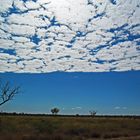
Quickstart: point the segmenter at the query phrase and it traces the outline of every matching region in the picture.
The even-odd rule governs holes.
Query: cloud
[[[140,24],[139,11],[140,1],[138,0],[131,1],[119,0],[68,0],[38,0],[34,1],[32,0],[28,1],[24,0],[1,0],[0,3],[1,7],[0,8],[0,72],[17,72],[44,73],[56,71],[77,72],[81,71],[86,72],[123,71],[136,70],[140,70]]]
[[[117,106],[113,109],[121,109],[119,108],[121,107]]]
[[[72,110],[81,110],[83,108],[81,107],[73,107]]]
[[[123,107],[118,106],[114,107],[114,109],[119,110],[123,110],[127,109],[127,107]]]
[[[122,109],[127,109],[127,107],[122,107]]]

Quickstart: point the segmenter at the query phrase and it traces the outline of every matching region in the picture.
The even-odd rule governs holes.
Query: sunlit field
[[[23,115],[17,116],[11,116],[4,115],[0,116],[0,140],[140,140],[140,118],[138,117],[97,117],[99,116],[94,117],[86,116],[88,117],[75,116],[71,117],[65,116],[21,116]]]

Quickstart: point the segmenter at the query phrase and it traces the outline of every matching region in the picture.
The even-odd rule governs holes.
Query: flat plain
[[[138,117],[97,117],[99,116],[94,117],[86,116],[87,117],[79,116],[39,116],[17,115],[1,115],[0,118],[0,140],[140,140],[140,118]]]

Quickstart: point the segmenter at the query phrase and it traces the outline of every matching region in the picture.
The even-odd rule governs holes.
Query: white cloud
[[[81,110],[83,108],[81,107],[73,107],[72,110]]]
[[[13,2],[13,0],[1,0],[0,3],[1,7],[0,5],[0,12],[2,12],[8,10],[11,6]]]
[[[31,1],[24,2],[21,0],[1,0],[0,5],[0,72],[29,72],[38,73],[42,72],[65,71],[71,72],[76,71],[90,72],[119,71],[140,70],[140,23],[140,19],[139,15],[140,11],[140,0],[134,0],[132,1],[118,0],[115,4],[109,0],[62,0],[37,0],[37,2]],[[11,48],[15,53],[10,53]]]
[[[128,108],[124,106],[124,107],[117,106],[115,107],[114,108],[114,109],[119,110],[126,110]]]
[[[127,107],[123,107],[123,109],[127,109]]]
[[[117,106],[113,109],[121,109],[119,108],[121,107]]]

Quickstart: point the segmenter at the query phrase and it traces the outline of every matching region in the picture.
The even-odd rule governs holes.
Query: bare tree
[[[51,111],[53,115],[58,115],[56,114],[60,111],[59,110],[58,108],[54,108],[52,109],[51,110]]]
[[[90,114],[93,118],[97,113],[97,111],[91,110],[93,111],[89,111]]]
[[[12,100],[14,96],[20,92],[20,87],[19,86],[13,87],[11,87],[9,82],[7,82],[4,84],[0,83],[0,106],[4,104],[10,100]]]

